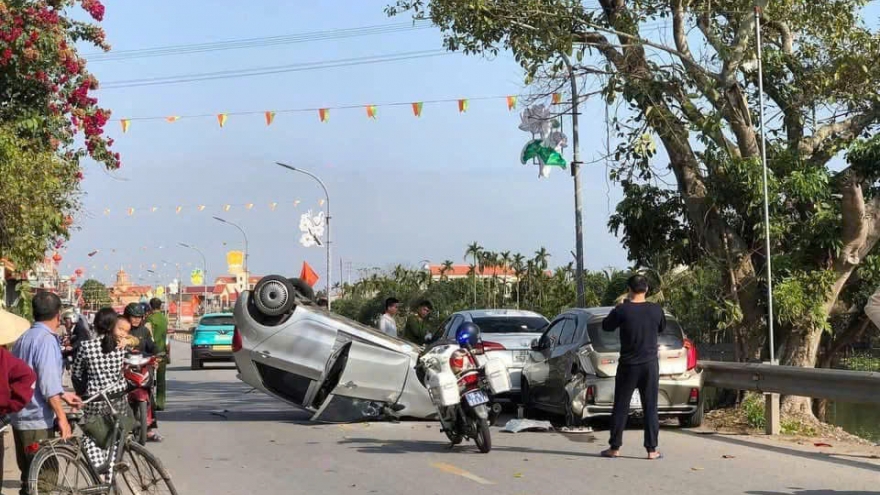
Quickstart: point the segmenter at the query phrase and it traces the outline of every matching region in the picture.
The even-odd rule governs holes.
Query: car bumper
[[[192,347],[192,358],[201,361],[233,361],[234,359],[233,353],[231,349],[217,349],[212,346],[196,347]]]
[[[663,416],[682,416],[692,414],[696,412],[703,399],[703,377],[702,372],[692,372],[676,377],[662,377],[659,384],[658,405],[658,415]],[[610,416],[613,410],[615,377],[604,378],[592,377],[586,380],[572,392],[572,411],[584,419]],[[589,404],[585,403],[586,389],[589,385],[594,387],[595,400]],[[642,415],[642,408],[630,408],[630,415]],[[692,400],[691,393],[695,388],[698,392],[696,400]]]

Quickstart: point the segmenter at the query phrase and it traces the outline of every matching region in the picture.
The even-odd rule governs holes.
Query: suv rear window
[[[235,326],[234,317],[231,315],[227,316],[213,316],[202,318],[199,323],[200,325],[205,326]]]
[[[594,349],[599,352],[620,352],[619,328],[609,332],[603,331],[601,322],[597,322],[588,324],[588,332]],[[682,348],[684,344],[684,335],[681,327],[676,320],[667,317],[665,331],[658,336],[658,345],[665,346],[674,349]]]
[[[474,323],[478,325],[482,333],[537,333],[549,323],[546,319],[539,317],[483,317],[481,318],[474,318]]]

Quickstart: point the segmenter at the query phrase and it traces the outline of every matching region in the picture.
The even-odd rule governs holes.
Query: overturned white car
[[[313,412],[312,420],[327,422],[346,422],[408,417],[413,418],[436,418],[437,412],[426,389],[417,377],[415,368],[421,349],[408,343],[338,315],[332,314],[314,304],[311,288],[297,279],[290,279],[274,275],[263,278],[252,291],[245,291],[237,302],[234,313],[236,326],[233,342],[234,357],[240,380],[266,393]]]

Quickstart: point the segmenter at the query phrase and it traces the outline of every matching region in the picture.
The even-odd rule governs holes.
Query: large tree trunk
[[[824,330],[820,327],[805,329],[790,329],[783,345],[783,350],[779,360],[782,365],[812,368],[816,363],[819,345]],[[782,406],[782,413],[808,417],[813,416],[810,398],[790,396],[784,396]]]

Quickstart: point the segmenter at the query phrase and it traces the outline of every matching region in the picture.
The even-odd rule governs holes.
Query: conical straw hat
[[[0,345],[7,345],[14,342],[25,332],[31,327],[30,322],[26,319],[4,310],[0,309]]]

